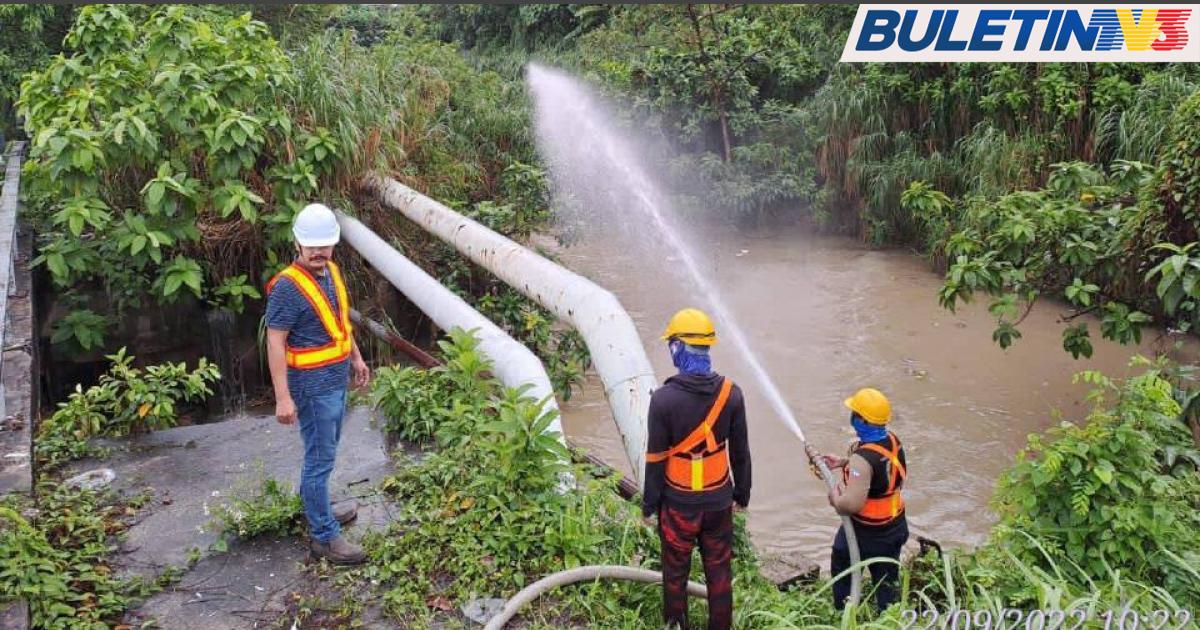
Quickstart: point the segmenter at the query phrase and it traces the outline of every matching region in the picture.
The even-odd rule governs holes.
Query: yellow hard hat
[[[713,323],[707,314],[695,308],[685,308],[674,314],[670,320],[661,338],[665,340],[677,338],[690,345],[701,346],[711,346],[715,344],[717,339]]]
[[[844,401],[845,406],[856,413],[869,423],[879,425],[886,425],[891,420],[891,410],[889,401],[881,392],[873,388],[864,388],[859,390],[851,397]]]

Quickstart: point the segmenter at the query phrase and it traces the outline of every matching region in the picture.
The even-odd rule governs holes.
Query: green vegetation
[[[176,405],[180,402],[197,402],[212,394],[209,384],[220,378],[218,368],[201,358],[196,369],[188,371],[184,363],[168,363],[140,368],[133,366],[134,357],[121,348],[116,354],[107,356],[112,363],[107,373],[101,376],[98,384],[85,389],[79,384],[66,402],[60,403],[54,414],[41,422],[35,442],[36,457],[44,472],[66,462],[96,452],[87,440],[97,436],[115,437],[175,426],[178,418]]]
[[[1151,323],[1190,332],[1197,322],[1194,244],[1200,236],[1195,219],[1199,75],[1194,64],[837,64],[854,9],[846,6],[721,6],[593,7],[571,6],[536,11],[506,7],[449,7],[429,10],[444,38],[467,47],[486,65],[503,69],[532,56],[565,66],[604,87],[622,113],[667,142],[671,192],[685,210],[705,212],[725,221],[803,220],[826,230],[854,233],[870,243],[915,245],[948,273],[940,301],[949,309],[981,292],[990,295],[997,322],[994,339],[1005,348],[1020,337],[1019,324],[1034,302],[1047,295],[1069,304],[1062,346],[1076,357],[1091,355],[1092,337],[1083,312],[1099,315],[1101,336],[1124,344],[1140,340],[1142,329]]]
[[[73,9],[68,6],[6,4],[0,7],[0,31],[6,34],[0,44],[0,138],[12,138],[18,131],[15,103],[19,95],[20,83],[23,75],[47,62],[51,56],[59,51],[62,39],[73,18]]]
[[[1093,354],[1093,313],[1102,338],[1131,344],[1152,324],[1195,335],[1200,318],[1200,75],[1193,64],[836,64],[853,12],[852,7],[764,5],[327,7],[289,5],[262,8],[175,6],[2,7],[0,25],[11,36],[0,44],[0,122],[10,134],[18,107],[32,144],[24,175],[26,207],[39,239],[35,261],[72,308],[51,325],[52,343],[68,351],[108,350],[113,324],[138,309],[184,301],[251,316],[261,307],[261,283],[291,258],[288,224],[303,204],[318,199],[354,214],[545,359],[561,396],[581,380],[589,358],[579,335],[556,326],[551,315],[357,191],[363,173],[379,170],[518,240],[553,226],[545,172],[535,152],[520,67],[532,57],[570,68],[606,89],[622,112],[668,146],[669,188],[685,211],[743,225],[794,220],[875,243],[913,245],[947,275],[938,299],[950,310],[983,295],[998,323],[992,338],[1008,348],[1033,304],[1048,297],[1066,308],[1062,347],[1077,358]],[[1194,369],[1149,362],[1143,374],[1120,383],[1090,372],[1096,408],[1087,419],[1034,437],[999,485],[994,505],[1002,520],[984,546],[906,563],[901,605],[878,615],[867,606],[835,614],[825,581],[781,592],[761,577],[739,516],[735,591],[738,628],[898,627],[903,610],[967,609],[999,620],[1008,608],[1086,609],[1095,628],[1105,610],[1200,610],[1200,558],[1194,550],[1200,511],[1200,453],[1184,422],[1200,416]],[[495,381],[471,334],[453,330],[440,346],[447,364],[432,370],[381,368],[371,396],[394,436],[432,451],[380,484],[401,507],[389,530],[366,538],[371,563],[333,578],[345,596],[336,623],[351,623],[369,592],[392,621],[409,628],[461,621],[454,609],[477,596],[507,596],[546,573],[586,563],[656,566],[659,540],[600,472],[572,465],[579,490],[559,492],[567,451],[544,430],[554,418],[536,401]],[[29,599],[39,629],[111,626],[147,585],[113,579],[106,560],[127,509],[110,496],[42,486],[36,514],[12,498],[0,505],[0,591]],[[77,389],[40,428],[35,451],[43,473],[89,452],[86,440],[174,426],[179,402],[199,401],[219,375],[211,364],[137,367],[121,348],[99,385]],[[661,617],[659,592],[645,585],[598,583],[564,588],[526,612],[527,627],[641,628]],[[256,495],[216,509],[216,528],[239,537],[297,531],[297,496],[269,478]],[[382,311],[363,263],[344,253],[361,311]],[[312,600],[300,600],[295,615],[311,614]]]
[[[328,169],[334,158],[320,130],[295,126],[287,111],[278,105],[282,88],[290,79],[288,60],[260,24],[247,17],[222,18],[177,6],[150,11],[90,5],[82,9],[65,42],[69,53],[25,79],[20,105],[33,139],[23,181],[38,234],[45,240],[34,263],[47,267],[56,288],[70,296],[85,286],[100,285],[114,306],[110,321],[148,300],[170,304],[186,295],[235,308],[247,292],[244,260],[237,255],[240,249],[257,245],[259,232],[269,241],[286,243],[290,216],[317,187],[317,174]]]
[[[296,210],[315,198],[362,216],[374,229],[481,307],[545,358],[563,394],[580,379],[588,358],[576,336],[553,327],[553,318],[387,210],[358,204],[357,183],[365,171],[380,169],[515,238],[524,238],[549,220],[545,177],[535,163],[524,95],[519,82],[473,69],[455,50],[424,35],[419,22],[400,10],[365,16],[357,7],[331,29],[305,34],[306,10],[288,21],[287,49],[273,39],[266,24],[225,8],[90,6],[82,8],[65,41],[65,54],[25,79],[20,104],[33,140],[23,182],[40,242],[35,264],[46,267],[55,286],[75,308],[55,324],[55,341],[69,350],[104,348],[107,330],[130,309],[186,299],[239,314],[262,297],[257,287],[291,259],[290,224]],[[351,276],[362,310],[372,311],[366,269],[350,257]],[[366,31],[370,45],[358,44]]]
[[[903,624],[903,609],[944,611],[955,607],[998,620],[1012,609],[1053,608],[1085,612],[1099,629],[1104,611],[1130,609],[1149,617],[1160,610],[1170,615],[1200,606],[1200,578],[1193,549],[1199,456],[1181,422],[1175,371],[1157,363],[1123,384],[1089,372],[1081,377],[1094,384],[1095,412],[1081,425],[1065,423],[1047,438],[1036,436],[1001,483],[994,503],[1002,521],[986,544],[978,549],[921,557],[903,567],[902,604],[878,616],[867,603],[842,615],[834,612],[825,580],[781,592],[761,577],[741,516],[737,516],[736,628],[894,628]],[[346,626],[361,613],[365,601],[379,601],[387,617],[409,628],[459,622],[457,607],[479,596],[508,596],[529,582],[553,571],[595,562],[657,567],[658,537],[640,521],[637,505],[618,498],[615,482],[584,465],[571,467],[579,488],[559,492],[565,449],[545,429],[553,418],[535,401],[496,382],[472,335],[456,330],[441,345],[445,367],[430,371],[396,370],[375,380],[372,396],[389,417],[389,432],[433,441],[434,451],[379,484],[400,508],[389,529],[366,536],[369,564],[329,576],[344,599],[333,603],[302,600],[292,618],[310,618],[314,607],[338,611],[336,626]],[[95,523],[127,512],[98,495],[45,488],[36,529],[14,510],[0,512],[0,557],[12,559],[0,573],[7,592],[48,593],[36,606],[38,627],[91,627],[76,619],[113,619],[150,586],[112,580],[104,559],[112,546]],[[524,616],[528,628],[551,628],[576,623],[636,629],[661,615],[658,589],[641,584],[591,583],[563,589],[538,601]],[[274,479],[266,479],[255,495],[214,510],[216,528],[239,537],[298,531],[299,507],[296,495]],[[691,612],[698,622],[704,607],[696,602]],[[74,531],[68,546],[54,539]],[[61,573],[64,562],[83,574]]]
[[[1064,423],[1046,439],[1035,435],[1013,469],[1002,480],[994,503],[1002,519],[991,539],[979,549],[922,557],[904,566],[903,604],[877,616],[866,604],[842,617],[834,612],[826,580],[782,592],[762,578],[739,516],[735,590],[736,628],[898,627],[905,609],[944,611],[954,606],[1000,619],[1007,609],[1053,608],[1085,611],[1094,621],[1107,610],[1176,611],[1200,606],[1200,579],[1191,545],[1196,527],[1197,465],[1200,458],[1178,416],[1176,393],[1162,365],[1150,365],[1144,374],[1121,384],[1091,372],[1082,376],[1099,387],[1092,396],[1097,409],[1081,426]],[[373,396],[388,418],[388,430],[407,439],[436,439],[436,452],[380,484],[403,508],[389,531],[367,537],[371,564],[337,578],[348,594],[372,586],[390,617],[410,628],[455,619],[445,612],[479,596],[506,596],[547,573],[584,564],[613,563],[656,568],[658,537],[641,523],[635,506],[617,498],[613,479],[599,479],[584,466],[573,469],[582,491],[555,492],[562,452],[556,441],[540,433],[551,419],[532,401],[490,379],[471,336],[456,330],[441,346],[447,366],[434,371],[390,371],[375,382]],[[531,628],[556,627],[575,622],[611,628],[638,628],[661,616],[659,591],[646,585],[599,583],[567,588],[539,601],[526,616]]]
[[[229,505],[220,505],[208,508],[214,519],[209,526],[222,537],[216,544],[219,551],[224,551],[227,547],[226,536],[247,539],[263,534],[285,535],[299,533],[303,528],[303,508],[300,496],[285,483],[271,477],[264,478],[259,487],[251,496],[236,498]]]
[[[1195,499],[1200,493],[1200,453],[1184,425],[1177,420],[1181,410],[1161,366],[1153,366],[1140,376],[1118,384],[1094,371],[1080,375],[1099,388],[1091,396],[1102,404],[1108,396],[1114,398],[1110,406],[1098,408],[1081,427],[1066,422],[1042,436],[1034,435],[1014,466],[999,482],[996,503],[1003,525],[996,534],[1020,559],[1034,565],[1074,563],[1083,575],[1104,576],[1114,569],[1129,578],[1159,585],[1180,602],[1200,603],[1200,558],[1193,544],[1200,521]]]
[[[106,559],[116,548],[115,537],[129,526],[130,517],[136,514],[140,501],[133,499],[120,500],[110,492],[82,491],[55,484],[46,484],[38,489],[39,500],[36,508],[11,496],[0,499],[0,594],[0,603],[15,597],[23,598],[30,604],[34,628],[41,630],[109,628],[117,623],[131,602],[149,595],[177,577],[177,570],[169,570],[153,584],[137,578],[118,579]],[[32,518],[22,515],[26,512],[36,514]]]
[[[1044,188],[991,195],[974,195],[952,202],[923,182],[913,182],[901,197],[901,207],[912,214],[927,232],[931,252],[950,266],[940,298],[949,309],[980,291],[996,298],[989,308],[997,317],[996,340],[1005,347],[1020,336],[1017,326],[1035,302],[1045,294],[1066,300],[1074,312],[1065,318],[1072,321],[1083,313],[1098,313],[1102,337],[1124,344],[1141,340],[1141,330],[1153,322],[1191,333],[1198,321],[1196,276],[1200,263],[1190,255],[1200,234],[1194,208],[1200,173],[1193,164],[1198,147],[1194,138],[1200,126],[1200,90],[1184,101],[1160,131],[1162,147],[1155,167],[1139,161],[1114,160],[1108,169],[1078,161],[1054,164]],[[1085,320],[1063,329],[1063,347],[1075,357],[1092,355],[1089,327]]]

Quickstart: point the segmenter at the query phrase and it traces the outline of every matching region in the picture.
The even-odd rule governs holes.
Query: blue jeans
[[[333,516],[328,487],[328,481],[333,470],[346,404],[346,389],[339,389],[321,394],[304,396],[297,403],[297,410],[304,451],[304,461],[301,475],[300,492],[311,537],[319,542],[327,543],[340,535],[340,525]]]

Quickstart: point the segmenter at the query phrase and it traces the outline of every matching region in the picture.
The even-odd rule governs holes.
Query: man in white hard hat
[[[349,543],[341,534],[341,526],[358,516],[353,501],[331,506],[328,483],[334,464],[345,410],[349,372],[352,368],[355,386],[365,386],[371,376],[353,337],[349,314],[351,306],[341,273],[331,258],[334,246],[340,240],[340,229],[333,211],[321,204],[309,204],[298,213],[292,226],[297,254],[293,263],[274,277],[267,285],[267,342],[269,363],[276,401],[276,416],[279,423],[289,426],[299,420],[304,452],[300,491],[311,538],[311,553],[337,564],[357,564],[366,560],[362,547]]]

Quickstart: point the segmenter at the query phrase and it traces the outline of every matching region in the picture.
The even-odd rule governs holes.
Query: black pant
[[[692,551],[698,541],[706,580],[709,618],[708,630],[729,630],[732,622],[732,571],[731,567],[733,536],[732,507],[717,511],[681,511],[664,503],[659,513],[659,526],[662,548],[664,620],[668,626],[673,624],[684,629],[688,629],[686,585],[690,571]]]
[[[856,526],[855,532],[860,550],[861,559],[865,561],[871,558],[890,558],[898,561],[901,550],[909,535],[906,519],[902,516],[899,521],[880,528]],[[899,565],[888,562],[881,562],[868,565],[876,590],[876,605],[881,612],[896,600],[896,588],[899,576]],[[831,559],[831,574],[835,576],[851,566],[848,546],[843,526],[837,532],[833,545]],[[835,607],[841,611],[851,591],[851,578],[849,574],[835,582],[832,589]]]

